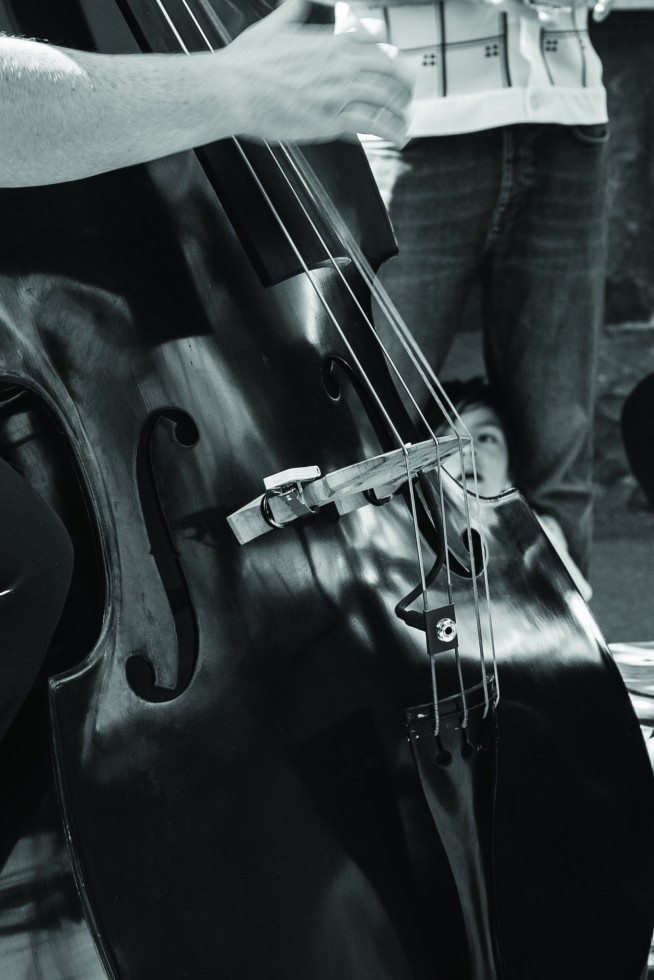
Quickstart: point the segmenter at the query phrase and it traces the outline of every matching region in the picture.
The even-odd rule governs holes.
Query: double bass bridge
[[[458,451],[461,440],[455,435],[411,444],[347,466],[324,475],[316,465],[288,469],[264,479],[264,493],[230,515],[227,520],[239,543],[243,545],[274,529],[283,529],[299,518],[315,515],[327,504],[334,504],[341,516],[363,506],[388,502],[411,479],[421,473],[437,470],[442,460]]]

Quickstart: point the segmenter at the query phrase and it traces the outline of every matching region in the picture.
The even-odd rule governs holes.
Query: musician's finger
[[[373,105],[361,102],[353,102],[346,106],[340,114],[344,132],[355,132],[369,134],[400,144],[406,139],[407,121],[405,113],[386,106]]]
[[[414,80],[406,71],[401,71],[396,64],[387,60],[385,55],[380,54],[381,60],[356,60],[351,73],[343,78],[340,87],[344,100],[348,103],[361,103],[379,107],[386,107],[397,113],[401,113],[407,110],[413,94]]]
[[[610,13],[613,6],[613,0],[598,0],[592,8],[592,19],[596,22],[602,22]]]

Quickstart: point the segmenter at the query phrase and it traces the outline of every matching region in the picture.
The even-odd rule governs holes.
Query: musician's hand
[[[411,81],[365,29],[336,36],[332,28],[303,24],[305,6],[302,0],[287,0],[281,7],[246,31],[220,52],[231,97],[230,102],[237,119],[236,132],[257,139],[292,142],[319,142],[360,133],[370,133],[398,143],[404,139],[407,125],[406,113],[412,90]]]

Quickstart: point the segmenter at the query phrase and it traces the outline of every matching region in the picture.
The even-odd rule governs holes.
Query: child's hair
[[[481,376],[476,376],[466,380],[454,379],[441,383],[445,393],[456,409],[460,413],[474,406],[482,406],[490,408],[496,413],[504,427],[504,419],[502,409],[493,389],[487,380]],[[430,424],[436,429],[450,426],[438,405],[434,402],[427,417]]]
[[[446,394],[458,412],[462,413],[471,408],[478,406],[490,408],[497,416],[504,432],[511,460],[513,458],[511,430],[507,424],[503,407],[495,391],[486,378],[478,375],[466,380],[454,379],[443,382],[442,386]],[[427,415],[427,419],[431,427],[436,433],[449,431],[451,427],[438,405],[434,401]]]

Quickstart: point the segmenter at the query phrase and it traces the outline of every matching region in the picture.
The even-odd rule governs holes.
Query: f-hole
[[[135,654],[128,659],[125,666],[127,680],[134,693],[143,700],[155,703],[172,701],[181,695],[190,683],[198,657],[199,638],[197,620],[183,568],[164,510],[157,482],[153,448],[154,434],[158,427],[165,425],[171,428],[174,440],[182,449],[190,449],[198,443],[199,433],[193,419],[181,409],[162,409],[151,417],[141,434],[137,454],[137,480],[142,511],[150,546],[150,550],[167,597],[176,632],[178,664],[177,681],[174,688],[163,687],[158,682],[155,667],[150,659],[142,653]]]
[[[477,577],[484,569],[486,556],[485,551],[480,533],[474,528],[470,528],[465,530],[461,536],[463,546],[472,559],[469,567],[458,561],[455,555],[450,551],[450,562],[452,570],[462,577],[471,579],[473,566]]]
[[[324,359],[322,370],[322,378],[324,387],[329,397],[336,402],[340,400],[342,392],[339,374],[348,380],[358,397],[370,422],[383,450],[387,451],[396,447],[392,438],[386,421],[380,412],[366,385],[362,380],[357,370],[341,356],[331,355]]]
[[[55,812],[51,750],[51,733],[48,717],[48,678],[73,668],[88,656],[96,644],[101,631],[106,597],[100,554],[97,518],[80,468],[68,437],[56,414],[36,390],[0,379],[0,453],[5,461],[13,466],[58,515],[66,527],[73,545],[74,565],[68,596],[40,673],[0,744],[0,771],[2,775],[2,837],[0,841],[0,866],[13,846],[34,823],[37,813],[40,828],[36,842],[46,833],[61,834]],[[40,861],[37,850],[29,849],[34,866],[28,877],[35,873],[40,887],[49,871]],[[9,879],[6,875],[2,881],[6,888]]]
[[[82,661],[94,647],[101,630],[105,600],[95,517],[78,464],[63,428],[37,392],[21,385],[10,383],[0,378],[0,453],[50,505],[65,525],[72,542],[74,551],[74,569],[68,596],[48,653],[44,671],[50,675],[66,670]]]

